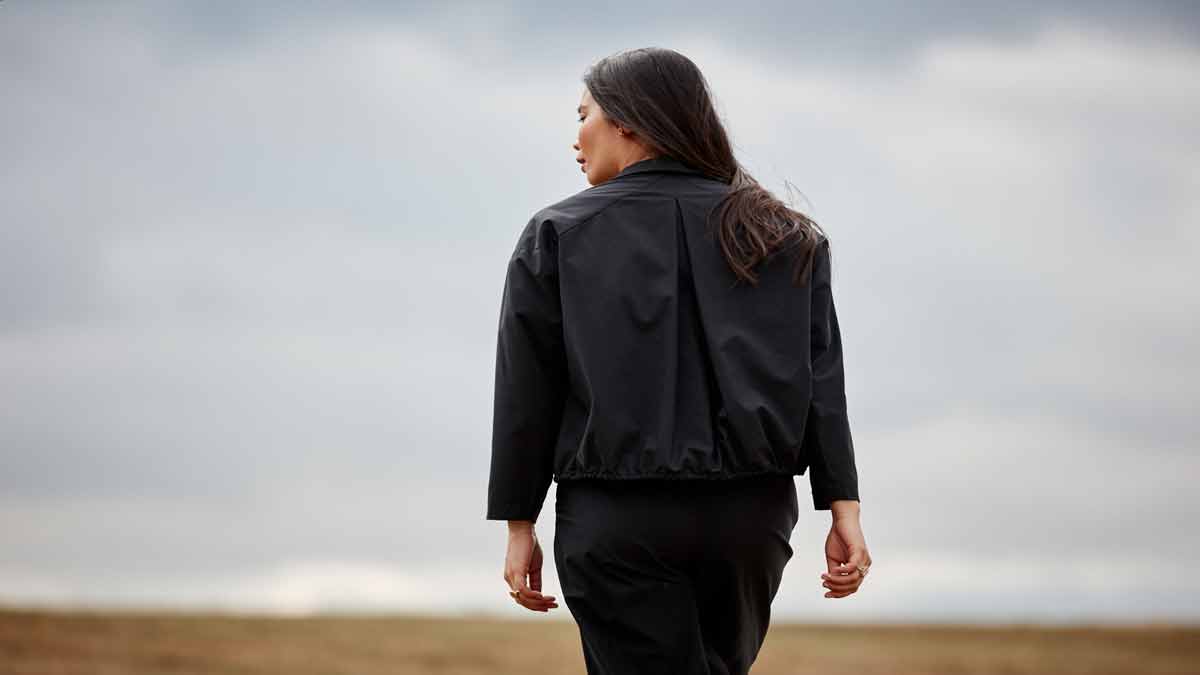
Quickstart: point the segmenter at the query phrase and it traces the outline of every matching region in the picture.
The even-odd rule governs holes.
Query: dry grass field
[[[330,674],[361,675],[388,674],[501,675],[509,673],[582,674],[584,670],[577,629],[570,620],[532,621],[334,615],[302,618],[213,614],[98,612],[0,609],[0,673],[29,675],[202,674]],[[811,625],[776,622],[752,671],[757,675],[1006,674],[1117,674],[1200,673],[1200,628],[1088,628]]]

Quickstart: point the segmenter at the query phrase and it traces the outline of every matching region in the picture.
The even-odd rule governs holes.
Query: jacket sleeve
[[[804,443],[807,448],[813,502],[815,510],[830,510],[832,501],[842,499],[859,500],[856,469],[851,431],[847,412],[841,336],[832,295],[829,239],[822,239],[814,252],[812,279],[811,346],[813,394],[807,418]]]
[[[534,217],[524,229],[508,264],[501,305],[497,337],[492,444],[486,515],[487,520],[537,520],[552,478],[554,453],[566,390],[566,372],[560,297],[558,289],[557,242],[553,226]]]

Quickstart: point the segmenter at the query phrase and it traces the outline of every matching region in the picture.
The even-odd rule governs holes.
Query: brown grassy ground
[[[172,674],[387,674],[502,675],[507,673],[584,674],[577,629],[570,620],[528,622],[485,619],[450,619],[411,617],[333,616],[290,618],[211,614],[99,612],[0,609],[0,674]],[[1098,674],[1200,673],[1200,628],[1018,628],[918,626],[840,626],[793,624],[776,621],[752,671],[756,675],[994,674],[1053,673],[1057,675]]]

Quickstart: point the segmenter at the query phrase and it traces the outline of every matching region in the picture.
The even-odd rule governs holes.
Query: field
[[[0,673],[6,675],[235,674],[389,674],[502,675],[507,673],[584,674],[577,629],[570,620],[548,621],[337,615],[297,618],[245,615],[0,609]],[[1200,628],[995,627],[815,625],[775,622],[752,672],[756,675],[876,675],[1004,673],[1109,674],[1200,673]]]

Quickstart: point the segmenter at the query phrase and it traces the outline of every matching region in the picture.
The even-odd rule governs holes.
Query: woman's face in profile
[[[601,109],[592,98],[589,91],[585,87],[578,109],[580,125],[577,140],[573,146],[577,151],[577,159],[590,184],[595,185],[610,179],[622,169],[621,160],[628,141],[618,135],[616,126],[606,117]]]

